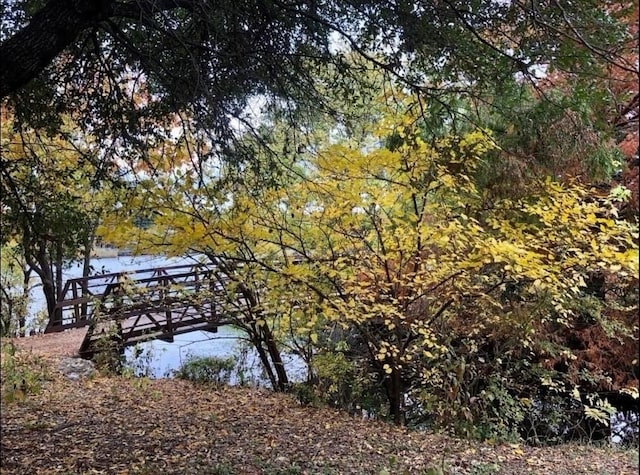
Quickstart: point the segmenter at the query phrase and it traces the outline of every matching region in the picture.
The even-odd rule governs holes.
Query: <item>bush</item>
[[[42,384],[48,377],[44,363],[41,358],[22,352],[18,351],[13,343],[3,343],[2,348],[1,373],[0,371],[2,399],[5,402],[11,402],[24,400],[30,394],[37,394],[41,389]]]
[[[217,385],[228,384],[233,370],[235,366],[235,360],[232,358],[222,358],[209,356],[205,357],[201,356],[190,356],[173,375],[177,378],[204,384],[208,383]]]
[[[348,359],[343,352],[323,352],[313,356],[310,366],[312,373],[310,380],[302,383],[293,383],[290,389],[300,403],[313,406],[326,405],[343,409],[354,415],[370,416],[372,415],[381,416],[385,413],[384,395],[381,391],[380,385],[375,376],[368,372],[369,368],[361,362]]]
[[[94,343],[94,348],[95,352],[93,358],[96,367],[103,375],[121,374],[124,368],[125,358],[122,343],[122,339],[119,332],[119,327],[116,325],[109,325],[106,332],[99,337]]]

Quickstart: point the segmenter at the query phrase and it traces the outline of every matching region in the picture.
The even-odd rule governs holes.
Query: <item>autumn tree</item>
[[[252,204],[242,192],[255,186],[256,191],[278,179],[280,173],[276,168],[272,177],[264,177],[262,165],[255,170],[243,170],[232,163],[197,160],[202,152],[206,152],[206,143],[186,128],[150,152],[143,166],[131,169],[130,174],[135,177],[131,190],[120,203],[120,207],[102,220],[98,233],[101,238],[140,253],[154,253],[160,249],[168,255],[203,254],[215,264],[215,276],[218,290],[212,295],[203,290],[196,298],[200,300],[215,299],[219,307],[217,312],[222,320],[239,328],[256,351],[266,375],[273,389],[281,391],[288,388],[289,378],[283,362],[281,341],[274,332],[278,324],[265,313],[263,289],[268,285],[269,272],[255,264],[255,252],[261,252],[246,220],[245,207]],[[291,146],[286,139],[280,143],[282,153],[286,155]],[[137,225],[140,216],[148,217],[148,226],[141,227]],[[273,157],[262,155],[262,159],[270,163]]]
[[[512,187],[514,181],[524,186],[528,175],[547,173],[559,180],[578,180],[585,184],[595,184],[604,192],[617,182],[630,184],[632,191],[637,185],[637,169],[635,163],[638,150],[637,134],[639,105],[638,98],[638,71],[633,65],[638,63],[638,3],[633,1],[626,6],[603,3],[603,10],[619,19],[624,38],[615,48],[616,59],[596,74],[588,85],[577,80],[572,71],[559,65],[550,64],[539,67],[539,78],[529,81],[503,82],[498,95],[492,93],[481,100],[473,100],[473,108],[480,111],[479,125],[492,129],[500,148],[486,168],[488,185],[500,192],[501,182],[507,184],[503,190],[522,190],[522,186]],[[621,205],[632,220],[638,203],[636,197]],[[586,57],[590,50],[589,44],[576,45],[576,56]],[[561,5],[557,4],[558,12],[566,14]]]
[[[9,114],[5,114],[2,126],[2,219],[3,223],[2,244],[16,243],[23,259],[25,274],[36,273],[41,280],[48,316],[52,316],[63,289],[63,269],[73,260],[82,259],[84,263],[84,274],[89,275],[90,253],[93,247],[96,229],[101,215],[113,205],[113,192],[116,182],[112,170],[101,168],[108,161],[100,159],[101,151],[92,137],[81,135],[70,123],[66,124],[65,134],[50,136],[45,131],[26,128],[16,125]]]
[[[583,317],[577,307],[593,269],[622,275],[619,285],[626,280],[631,289],[638,278],[634,260],[638,249],[633,225],[615,219],[615,214],[601,218],[606,203],[588,203],[592,199],[578,188],[544,182],[537,193],[517,201],[506,199],[487,203],[473,180],[481,160],[496,145],[481,130],[461,137],[447,136],[429,145],[420,137],[418,117],[409,115],[400,119],[391,115],[375,133],[391,139],[389,146],[363,153],[361,149],[337,145],[319,154],[308,179],[279,198],[282,211],[276,224],[267,217],[261,219],[276,237],[272,240],[303,255],[310,266],[291,266],[282,271],[283,278],[306,283],[316,297],[323,281],[325,289],[309,308],[321,308],[317,317],[340,323],[356,334],[371,368],[385,388],[392,417],[398,421],[417,407],[466,396],[462,409],[471,418],[487,414],[485,407],[475,414],[469,399],[490,392],[469,379],[470,374],[496,369],[495,362],[512,352],[515,364],[536,364],[545,358],[544,342],[537,340],[541,333],[554,342],[555,326],[572,325]],[[592,240],[592,226],[600,226],[598,241]],[[633,339],[633,329],[627,321],[624,332]],[[607,327],[607,315],[599,314],[602,326]],[[408,394],[414,408],[404,407]],[[531,362],[523,348],[535,355]]]
[[[352,53],[415,93],[442,104],[449,118],[465,116],[448,102],[452,94],[481,98],[488,90],[500,94],[500,86],[516,74],[533,84],[540,68],[570,71],[575,87],[587,91],[596,76],[612,63],[626,71],[635,71],[618,47],[630,37],[621,22],[629,8],[628,2],[607,2],[606,7],[591,0],[576,2],[486,2],[386,3],[353,1],[289,2],[268,0],[211,2],[203,1],[104,1],[88,3],[71,0],[27,1],[3,3],[4,18],[0,48],[0,96],[15,109],[16,118],[35,127],[57,128],[62,113],[71,116],[88,131],[139,150],[131,155],[143,159],[149,136],[173,122],[175,113],[186,113],[217,147],[211,147],[209,155],[222,148],[239,152],[228,142],[236,137],[235,120],[247,121],[247,106],[258,96],[271,105],[285,105],[297,114],[326,109],[339,114],[342,108],[326,102],[323,87],[318,88],[317,75],[330,66],[334,76],[327,83],[342,90],[347,103],[353,96],[349,87],[358,81],[360,70],[348,57]],[[251,154],[239,158],[251,161]]]
[[[471,130],[456,136],[452,131],[432,136],[419,104],[398,93],[368,104],[372,122],[350,139],[336,123],[333,138],[323,138],[287,161],[285,133],[275,126],[271,134],[283,134],[278,146],[271,146],[288,170],[276,183],[247,168],[239,176],[231,167],[212,168],[202,177],[202,169],[179,167],[154,180],[147,180],[137,206],[157,210],[153,225],[135,239],[179,253],[189,250],[205,253],[254,289],[250,316],[243,314],[238,324],[268,328],[279,348],[292,348],[309,363],[310,381],[348,405],[362,404],[365,399],[385,401],[385,410],[394,421],[453,426],[478,436],[485,430],[505,437],[520,429],[534,409],[526,402],[546,400],[539,386],[552,387],[566,400],[577,390],[583,407],[592,408],[591,416],[606,417],[587,399],[604,390],[594,373],[580,374],[581,364],[589,364],[585,354],[561,338],[563,331],[581,327],[587,317],[604,330],[603,340],[638,341],[631,323],[610,313],[618,304],[633,308],[633,295],[621,299],[637,282],[637,224],[618,219],[612,197],[598,197],[576,184],[562,184],[545,175],[529,178],[538,183],[522,196],[497,196],[481,186],[483,161],[498,147],[489,130]],[[594,294],[589,282],[594,269],[607,277],[607,296]],[[125,222],[118,218],[104,223],[107,235],[132,236],[118,228]],[[351,379],[351,393],[327,372],[327,368]],[[633,385],[633,377],[619,380],[612,388],[619,392]],[[561,359],[576,371],[553,366]],[[625,357],[628,369],[635,363]]]

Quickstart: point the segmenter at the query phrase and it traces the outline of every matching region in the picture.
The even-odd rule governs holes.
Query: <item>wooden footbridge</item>
[[[67,280],[58,303],[45,331],[47,333],[88,326],[88,330],[80,349],[80,356],[90,359],[100,348],[101,342],[108,341],[114,342],[121,348],[154,338],[172,342],[175,335],[201,330],[215,333],[218,326],[228,323],[228,293],[224,282],[212,264],[198,263],[99,275]]]

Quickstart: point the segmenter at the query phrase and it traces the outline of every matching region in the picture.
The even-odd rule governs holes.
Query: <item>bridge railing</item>
[[[142,298],[168,301],[188,292],[199,292],[205,285],[209,291],[215,269],[212,264],[199,263],[104,274],[81,278],[69,279],[63,288],[62,297],[58,302],[48,324],[46,332],[53,332],[88,325],[90,316],[99,311],[108,311],[118,305],[130,305]]]

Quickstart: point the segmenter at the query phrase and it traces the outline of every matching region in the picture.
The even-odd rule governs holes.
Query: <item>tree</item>
[[[258,95],[274,104],[287,103],[298,112],[328,107],[314,79],[320,69],[334,64],[333,85],[340,84],[346,93],[357,75],[345,53],[352,52],[415,92],[447,106],[449,93],[475,96],[497,87],[517,74],[535,84],[539,66],[570,71],[574,82],[588,88],[592,78],[609,63],[632,73],[636,69],[617,48],[628,39],[628,31],[619,23],[635,5],[612,1],[603,8],[601,2],[476,2],[429,2],[293,1],[264,0],[212,2],[193,0],[80,2],[73,0],[51,0],[43,3],[27,1],[2,3],[7,16],[0,46],[0,96],[9,100],[19,121],[27,121],[36,126],[54,127],[61,113],[71,114],[94,133],[144,149],[147,136],[174,119],[174,113],[188,113],[212,142],[226,147],[235,134],[230,117],[246,120],[246,105]],[[460,115],[449,107],[451,116]]]
[[[0,269],[0,290],[2,297],[0,300],[0,334],[2,337],[19,335],[25,336],[26,319],[28,310],[29,284],[29,280],[30,272],[26,271],[19,252],[18,253],[16,243],[11,243],[3,246],[1,250]]]
[[[377,148],[363,154],[362,149],[337,145],[320,154],[307,180],[278,199],[287,206],[276,223],[265,216],[262,221],[277,237],[271,239],[302,254],[310,262],[308,270],[287,267],[280,277],[307,284],[313,296],[324,281],[332,284],[316,303],[324,319],[341,324],[355,333],[364,351],[360,353],[385,389],[391,416],[398,422],[417,408],[431,407],[435,414],[447,415],[437,401],[450,401],[450,409],[481,419],[486,408],[475,413],[468,401],[490,391],[471,375],[498,373],[496,362],[512,354],[513,367],[507,364],[504,374],[521,364],[539,365],[547,350],[541,336],[555,342],[559,327],[578,325],[583,316],[577,305],[588,298],[587,283],[594,268],[619,274],[617,284],[630,290],[637,281],[635,226],[603,215],[605,203],[596,204],[577,187],[564,187],[550,181],[539,184],[538,191],[518,200],[506,199],[487,201],[473,180],[482,157],[495,146],[480,130],[461,137],[446,136],[429,145],[420,137],[419,117],[409,115],[384,118],[376,132],[381,139],[392,137],[387,148]],[[633,339],[633,326],[602,311],[597,317],[603,327],[613,325]],[[517,384],[507,391],[533,391],[535,381],[516,389],[524,374],[506,379]],[[600,226],[597,241],[591,241],[594,226]],[[407,397],[413,407],[404,407]]]
[[[24,261],[25,273],[35,272],[40,278],[49,317],[53,316],[56,304],[62,296],[63,284],[63,268],[75,259],[84,258],[84,274],[88,276],[90,255],[100,217],[112,204],[114,184],[104,178],[112,172],[95,164],[100,161],[104,164],[109,162],[97,159],[102,152],[91,137],[80,135],[70,123],[65,124],[65,135],[48,136],[44,131],[31,129],[14,124],[10,115],[5,114],[2,126],[2,214],[3,228],[2,243],[17,242]]]
[[[281,392],[289,387],[289,380],[281,354],[282,346],[274,334],[277,323],[266,315],[262,291],[268,284],[269,272],[256,265],[252,256],[255,241],[249,234],[245,234],[245,205],[252,205],[233,189],[251,185],[249,175],[262,181],[263,176],[244,170],[246,183],[239,186],[239,171],[235,166],[200,162],[197,158],[205,145],[187,129],[150,152],[143,167],[131,171],[137,175],[130,193],[120,203],[119,209],[106,216],[99,227],[98,234],[107,241],[145,253],[152,253],[161,248],[165,254],[180,255],[187,253],[205,254],[215,265],[216,292],[214,296],[202,290],[196,298],[204,301],[214,298],[220,307],[217,311],[220,318],[244,331],[246,338],[257,352],[266,375],[273,389]],[[140,216],[148,217],[148,227],[137,226]],[[236,205],[229,206],[232,199]],[[214,238],[218,232],[221,238]]]
[[[598,371],[612,371],[601,362],[585,375],[579,365],[594,363],[565,336],[587,324],[602,331],[602,345],[632,344],[637,338],[632,322],[614,312],[622,306],[633,308],[633,287],[637,282],[637,224],[618,219],[612,197],[599,197],[577,184],[563,184],[543,175],[528,180],[538,182],[517,197],[497,197],[481,187],[483,162],[497,146],[487,130],[472,130],[460,135],[449,133],[430,138],[418,103],[398,95],[384,98],[368,110],[376,121],[362,126],[365,138],[323,140],[301,155],[296,162],[286,162],[289,172],[276,184],[245,168],[241,179],[230,167],[212,170],[177,167],[158,180],[144,182],[143,205],[157,211],[153,225],[136,239],[180,253],[188,249],[205,253],[221,264],[232,263],[253,290],[252,314],[243,314],[239,321],[265,327],[280,346],[294,348],[310,365],[310,381],[319,384],[323,367],[338,368],[360,386],[352,397],[383,397],[388,415],[397,422],[448,424],[477,435],[485,430],[505,437],[522,428],[533,409],[525,401],[545,401],[549,396],[538,390],[544,380],[570,402],[574,386],[588,407],[587,395],[605,390]],[[606,277],[606,295],[594,294],[591,281],[595,270]],[[126,220],[117,218],[104,224],[109,235],[132,235],[119,228]],[[633,375],[614,384],[616,392],[633,385]],[[625,369],[634,366],[630,358],[624,358]]]

